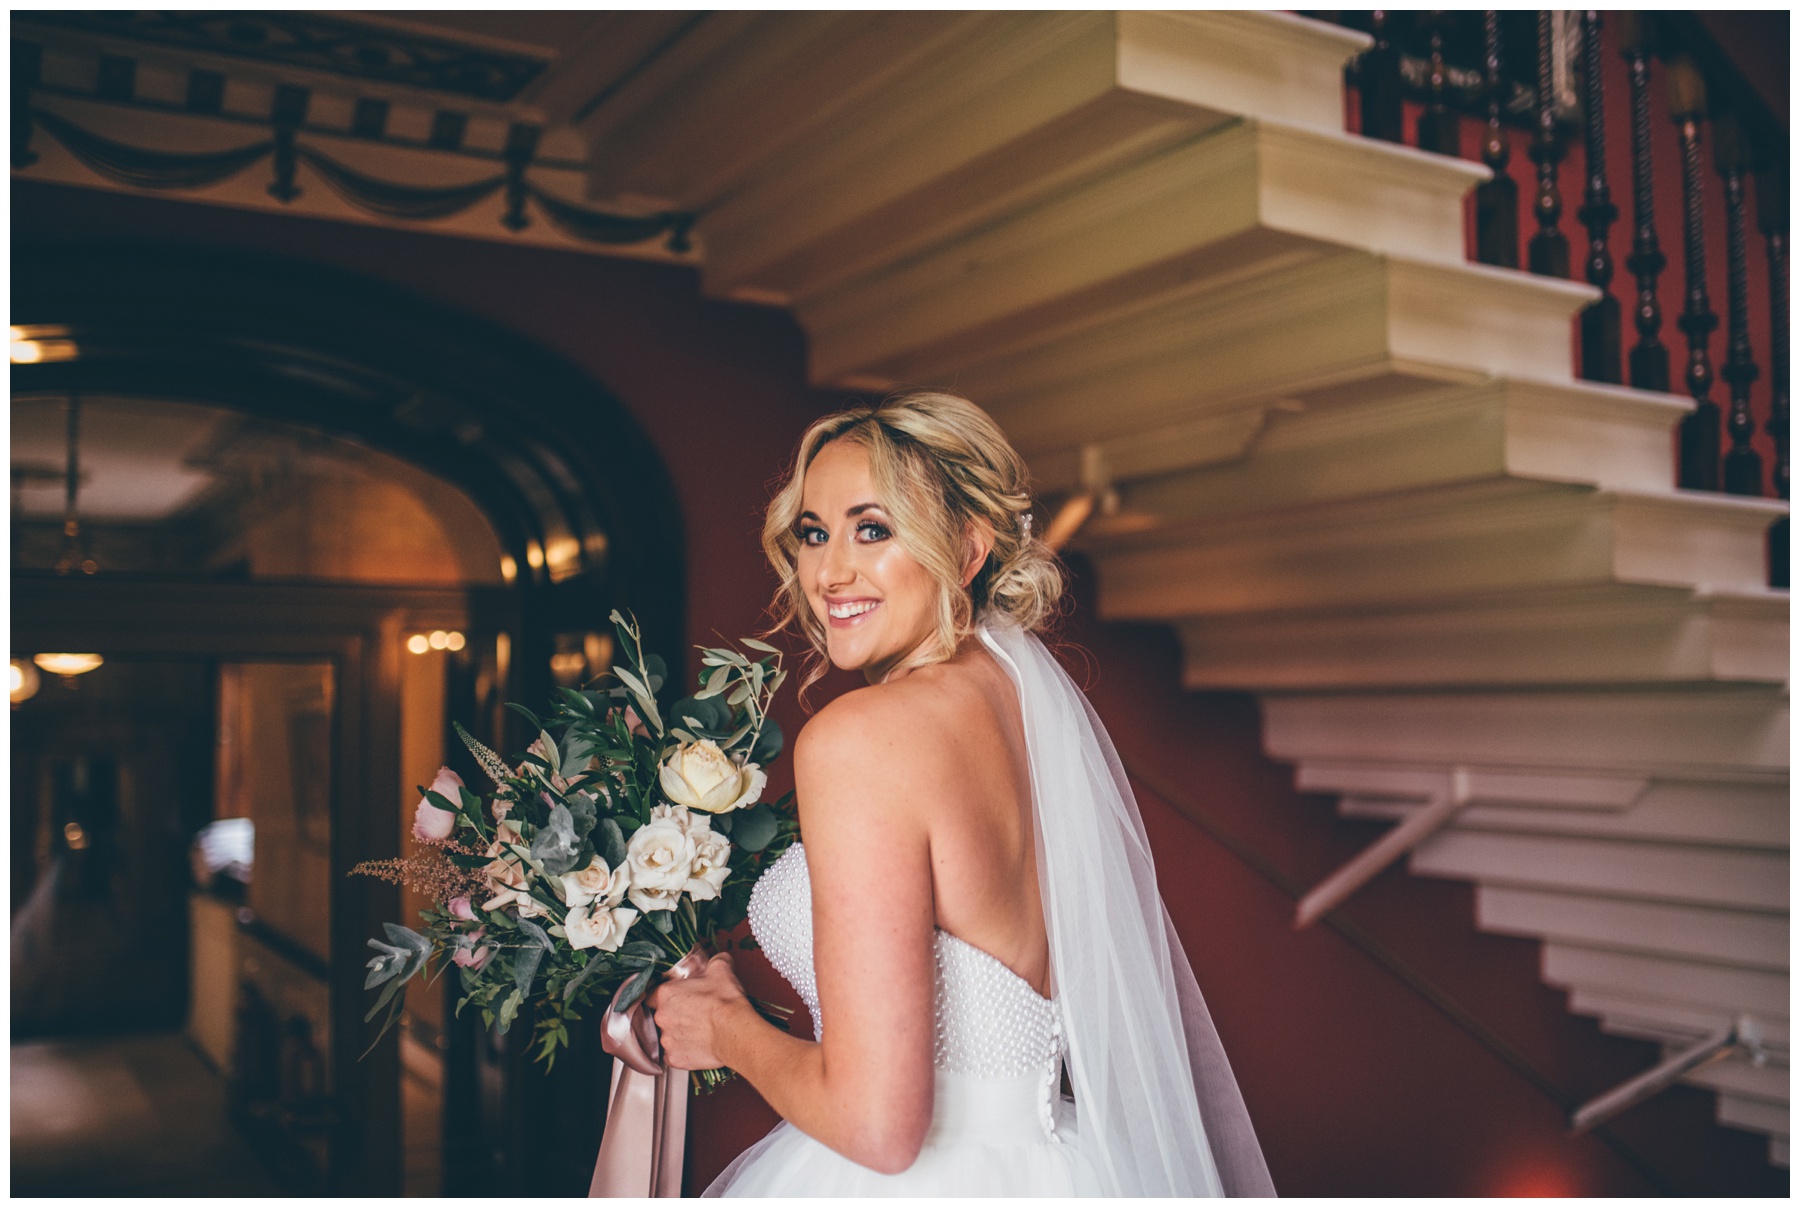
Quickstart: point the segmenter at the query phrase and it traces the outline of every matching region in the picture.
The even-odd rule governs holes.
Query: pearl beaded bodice
[[[1063,1049],[1060,1012],[1055,1001],[1044,998],[994,956],[939,929],[934,944],[936,972],[934,1066],[940,1071],[983,1079],[1011,1079],[1033,1074],[1045,1078],[1047,1095],[1054,1094]],[[813,1018],[815,1037],[822,1034],[813,958],[813,929],[810,876],[803,845],[796,843],[757,881],[749,906],[749,920],[757,941],[775,969],[793,986]]]

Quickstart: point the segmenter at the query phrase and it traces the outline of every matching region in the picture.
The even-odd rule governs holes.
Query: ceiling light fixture
[[[71,678],[91,672],[103,664],[103,657],[96,653],[43,653],[33,656],[33,662],[45,672]]]

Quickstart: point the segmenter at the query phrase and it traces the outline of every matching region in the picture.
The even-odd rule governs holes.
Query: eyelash
[[[869,533],[868,543],[876,543],[887,540],[892,534],[885,526],[871,520],[865,520],[858,523],[855,530],[858,534]],[[830,539],[825,530],[816,526],[807,525],[800,528],[798,535],[801,545],[819,545]],[[820,540],[814,540],[815,534]]]

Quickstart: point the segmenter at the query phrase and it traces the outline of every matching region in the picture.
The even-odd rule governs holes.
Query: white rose
[[[602,908],[615,907],[623,898],[629,885],[629,870],[624,866],[609,870],[604,861],[596,855],[587,867],[574,873],[563,875],[560,879],[563,900],[571,907],[581,907],[597,901]]]
[[[696,854],[691,868],[690,877],[684,888],[697,902],[717,898],[729,873],[728,861],[731,845],[725,836],[713,832],[709,825],[693,835]]]
[[[673,910],[678,906],[682,891],[682,886],[667,888],[644,888],[633,885],[628,893],[628,898],[632,905],[642,911]]]
[[[609,909],[594,907],[583,907],[570,911],[564,923],[565,935],[573,949],[597,948],[606,952],[617,951],[638,916],[638,912],[628,907]]]
[[[708,813],[726,812],[754,802],[766,783],[766,774],[755,764],[740,765],[728,756],[711,740],[703,739],[677,748],[659,769],[659,785],[665,797],[676,804]]]
[[[688,881],[695,853],[695,842],[675,818],[656,818],[635,830],[627,846],[627,864],[632,891],[679,891]]]

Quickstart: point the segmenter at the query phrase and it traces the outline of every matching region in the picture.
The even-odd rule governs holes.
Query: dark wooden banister
[[[1651,77],[1662,74],[1680,166],[1682,296],[1676,323],[1687,343],[1681,388],[1696,404],[1679,428],[1676,486],[1788,498],[1787,141],[1785,125],[1694,13],[1584,11],[1574,39],[1569,16],[1550,12],[1385,11],[1306,13],[1374,34],[1375,44],[1348,69],[1347,82],[1358,90],[1362,133],[1395,141],[1404,140],[1407,102],[1416,104],[1416,143],[1424,150],[1461,154],[1460,120],[1465,116],[1484,124],[1477,155],[1495,174],[1475,194],[1474,258],[1483,263],[1516,269],[1519,263],[1520,184],[1510,175],[1511,139],[1525,130],[1536,179],[1531,205],[1536,222],[1526,258],[1530,272],[1569,277],[1569,242],[1560,225],[1564,202],[1559,170],[1576,135],[1585,186],[1577,216],[1587,231],[1582,276],[1604,293],[1580,318],[1579,373],[1584,379],[1668,392],[1672,385],[1659,288],[1667,261],[1657,227],[1653,147],[1659,136],[1652,118]],[[1616,267],[1609,234],[1620,213],[1609,172],[1605,67],[1608,53],[1620,54],[1627,70],[1624,106],[1630,146],[1631,241],[1623,262],[1632,279],[1633,346],[1624,349],[1621,302],[1612,291]],[[1708,236],[1723,209],[1726,275],[1724,360],[1716,371],[1710,336],[1720,324],[1708,283]],[[1749,236],[1752,208],[1766,248],[1768,327],[1753,312]],[[1770,530],[1770,584],[1787,586],[1787,522],[1782,519]],[[1753,384],[1762,380],[1758,349],[1765,353],[1770,395],[1761,426],[1770,443],[1761,447]],[[1718,201],[1708,195],[1705,167],[1709,149],[1720,178]],[[1720,380],[1728,389],[1728,410],[1712,397]]]

